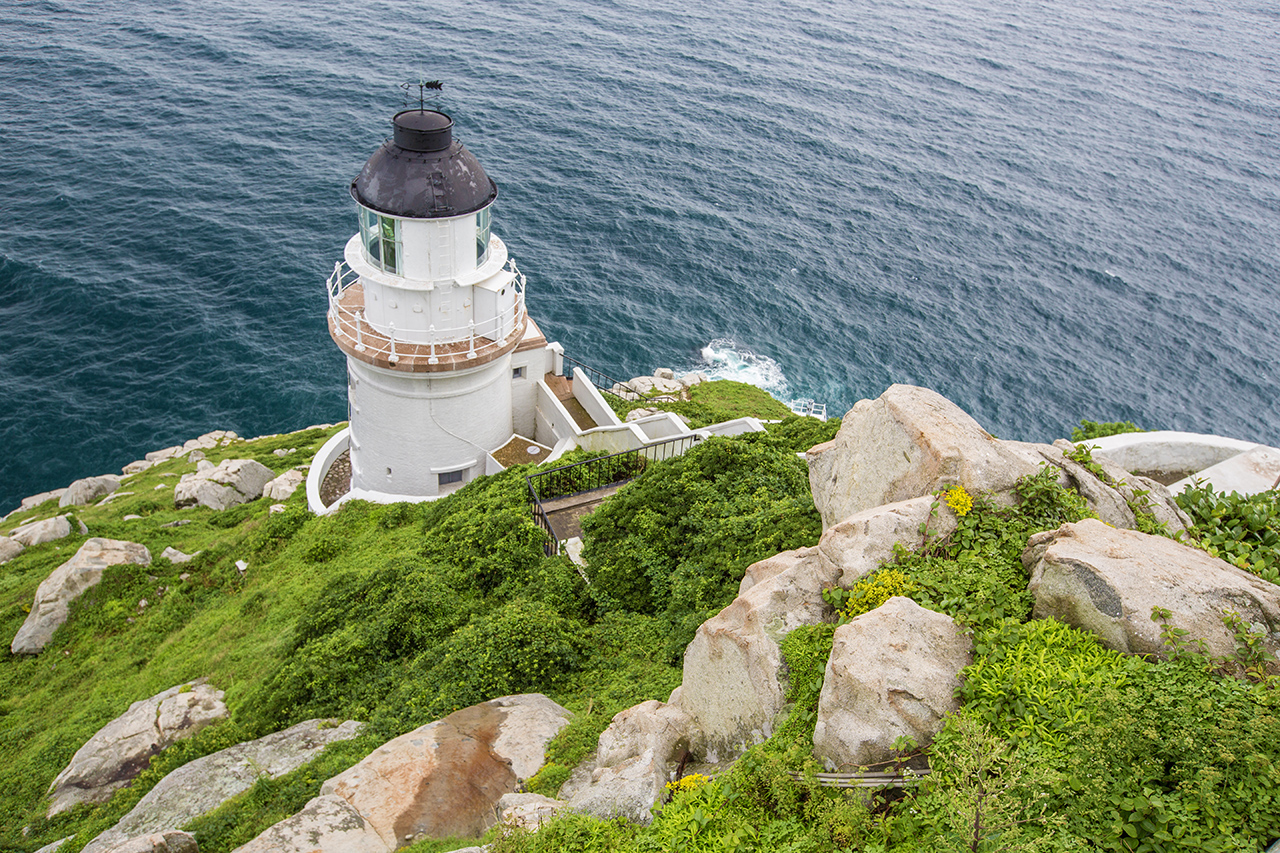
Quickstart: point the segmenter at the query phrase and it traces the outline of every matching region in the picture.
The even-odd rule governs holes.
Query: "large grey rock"
[[[866,509],[927,495],[943,485],[961,485],[971,493],[1007,494],[1020,477],[1037,473],[1041,460],[1039,455],[1016,443],[1001,442],[982,429],[972,417],[936,392],[915,386],[893,385],[875,400],[860,400],[845,416],[836,438],[807,451],[812,492],[825,528]]]
[[[565,802],[533,793],[510,793],[502,796],[496,806],[500,816],[500,821],[504,826],[521,828],[530,831],[535,831],[566,807]]]
[[[297,467],[289,470],[267,482],[264,486],[262,492],[263,496],[278,501],[283,501],[288,499],[306,479],[306,473]]]
[[[130,542],[100,538],[93,538],[86,541],[72,558],[53,571],[37,588],[33,605],[27,617],[11,644],[12,654],[37,654],[48,644],[57,628],[65,622],[69,613],[69,604],[101,581],[103,571],[109,566],[121,564],[149,565],[151,561],[150,553],[143,545]]]
[[[607,818],[621,816],[638,823],[648,824],[651,819],[650,809],[662,797],[664,786],[670,781],[683,752],[690,747],[689,732],[691,718],[678,707],[655,700],[649,700],[618,713],[600,737],[594,761],[580,766],[559,793],[570,810]]]
[[[249,842],[236,849],[233,853],[388,853],[401,845],[390,844],[379,835],[357,809],[339,795],[321,795],[308,802],[301,812],[274,825]]]
[[[61,497],[59,503],[61,507],[85,505],[113,492],[119,487],[121,478],[111,474],[77,480],[72,483]]]
[[[363,725],[352,720],[335,726],[334,721],[310,720],[259,739],[239,744],[190,762],[169,773],[150,791],[113,827],[104,831],[83,848],[82,853],[105,853],[131,837],[181,826],[214,809],[230,798],[248,789],[261,777],[276,778],[311,761],[330,743],[355,738]]]
[[[814,740],[815,754],[831,767],[846,771],[894,757],[893,742],[902,736],[912,737],[919,746],[926,746],[941,727],[944,716],[960,708],[955,695],[960,671],[972,662],[973,642],[949,616],[925,609],[906,597],[894,597],[877,609],[856,618],[837,629],[820,696]]]
[[[198,853],[198,847],[195,837],[188,833],[176,830],[165,830],[127,839],[103,853]]]
[[[154,696],[132,703],[126,712],[95,733],[75,754],[66,768],[50,784],[51,801],[48,816],[53,816],[83,802],[105,802],[115,790],[125,786],[145,768],[153,756],[177,740],[192,736],[209,724],[227,716],[227,709],[222,700],[222,693],[201,680],[170,688]]]
[[[1246,622],[1260,627],[1266,634],[1265,644],[1273,653],[1280,650],[1280,588],[1204,552],[1163,537],[1112,528],[1096,520],[1088,519],[1032,536],[1022,559],[1031,576],[1029,589],[1035,597],[1034,618],[1052,618],[1095,633],[1105,646],[1122,652],[1163,655],[1168,651],[1161,642],[1161,626],[1151,619],[1154,606],[1169,610],[1171,626],[1186,630],[1190,641],[1203,640],[1212,655],[1233,655],[1235,648],[1234,634],[1222,621],[1223,610],[1236,611]]]
[[[1141,476],[1132,474],[1103,456],[1096,456],[1093,460],[1105,476],[1100,479],[1092,472],[1064,455],[1075,451],[1078,446],[1061,438],[1051,446],[1041,445],[1028,445],[1038,449],[1045,460],[1062,470],[1059,482],[1081,494],[1102,521],[1113,526],[1134,529],[1137,525],[1133,506],[1145,507],[1145,512],[1166,525],[1172,536],[1189,529],[1191,521],[1176,503],[1171,492],[1164,485]]]
[[[194,558],[195,554],[187,554],[173,547],[166,547],[161,556],[174,564],[178,564],[188,562]]]
[[[18,556],[24,549],[23,544],[11,538],[0,536],[0,564],[6,563]]]
[[[831,613],[821,596],[822,589],[835,585],[840,571],[821,559],[816,546],[782,553],[748,569],[743,585],[752,582],[731,604],[700,626],[685,653],[679,706],[690,715],[695,748],[714,763],[770,736],[774,719],[783,706],[781,639],[800,625],[815,624]]]
[[[52,499],[56,498],[60,499],[67,492],[67,488],[59,488],[29,496],[21,500],[20,507],[18,511],[30,509]]]
[[[494,807],[502,795],[515,791],[521,781],[533,775],[544,764],[546,743],[568,722],[569,712],[540,693],[497,698],[459,711],[388,742],[353,767],[323,783],[321,795],[334,794],[348,801],[391,850],[410,837],[478,836],[495,823]]]
[[[180,508],[199,504],[216,510],[222,510],[260,497],[266,484],[276,477],[270,469],[252,459],[225,460],[215,467],[202,461],[196,472],[183,475],[174,492],[175,506]]]
[[[63,515],[52,518],[39,520],[26,523],[10,531],[9,537],[27,547],[31,547],[64,538],[71,535],[72,527],[69,516]]]
[[[957,522],[954,512],[942,501],[937,501],[938,509],[932,510],[934,499],[931,495],[867,509],[831,526],[823,533],[818,546],[820,558],[829,573],[835,573],[840,586],[847,588],[894,557],[894,545],[901,544],[909,550],[919,550],[926,541],[937,542],[949,537],[955,530]]]

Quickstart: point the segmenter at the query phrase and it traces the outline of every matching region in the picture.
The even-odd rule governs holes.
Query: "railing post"
[[[388,360],[393,365],[397,364],[399,359],[395,349],[395,330],[394,323],[389,323],[389,332],[390,354]]]
[[[356,350],[360,352],[364,352],[366,348],[363,342],[362,322],[363,320],[363,308],[353,315],[356,328],[356,337],[357,339]]]
[[[476,357],[475,342],[475,324],[474,319],[470,320],[468,325],[469,331],[469,350],[467,354],[467,359],[472,359]]]
[[[436,336],[434,324],[430,324],[428,329],[430,352],[428,364],[437,364],[439,360],[436,354]]]

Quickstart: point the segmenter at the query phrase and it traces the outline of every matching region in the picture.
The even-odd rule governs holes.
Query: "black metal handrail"
[[[549,557],[558,553],[558,541],[543,502],[574,496],[631,480],[638,476],[650,462],[664,461],[679,456],[703,438],[699,433],[674,437],[640,447],[563,466],[526,476],[532,516],[535,523],[548,534],[548,542],[543,548]]]
[[[626,383],[613,379],[595,368],[564,354],[563,359],[566,364],[583,370],[590,382],[599,390],[604,393],[609,394],[625,401],[632,402],[642,399],[641,394],[629,388]],[[616,387],[622,389],[621,393],[615,390]]]

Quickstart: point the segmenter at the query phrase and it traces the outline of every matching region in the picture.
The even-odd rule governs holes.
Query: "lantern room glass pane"
[[[489,249],[491,222],[491,208],[485,208],[477,213],[477,230],[476,234],[477,252],[477,266],[481,265],[487,260]]]

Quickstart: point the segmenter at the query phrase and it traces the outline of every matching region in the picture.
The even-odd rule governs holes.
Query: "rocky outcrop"
[[[0,564],[6,563],[18,556],[24,549],[23,544],[11,538],[0,536]]]
[[[388,853],[398,846],[387,842],[361,814],[359,810],[338,795],[322,795],[308,802],[302,810],[293,816],[274,825],[249,842],[236,849],[233,853]]]
[[[274,472],[254,459],[225,460],[216,466],[206,462],[200,462],[196,472],[183,475],[174,492],[175,506],[179,508],[198,505],[220,510],[261,497],[264,486],[275,478]]]
[[[329,744],[355,737],[363,726],[351,720],[337,725],[337,721],[310,720],[259,739],[236,745],[188,763],[169,773],[150,791],[113,827],[100,834],[84,847],[82,853],[108,853],[118,844],[132,837],[182,826],[217,807],[230,798],[248,789],[261,777],[276,778],[311,761]]]
[[[520,782],[536,773],[544,761],[546,743],[568,722],[569,712],[539,693],[498,698],[467,708],[387,742],[355,766],[324,783],[321,795],[336,795],[347,801],[382,839],[386,850],[394,850],[413,837],[479,836],[495,822],[494,808],[501,795],[515,791]]]
[[[1235,649],[1234,633],[1223,622],[1223,610],[1236,612],[1249,624],[1260,626],[1267,636],[1265,642],[1273,653],[1280,650],[1280,588],[1198,550],[1163,537],[1110,527],[1097,520],[1089,519],[1032,536],[1022,559],[1031,577],[1029,589],[1035,597],[1034,618],[1052,618],[1095,633],[1103,644],[1120,652],[1163,655],[1169,650],[1161,642],[1161,626],[1152,620],[1153,607],[1170,611],[1169,625],[1187,631],[1188,641],[1203,640],[1212,655],[1231,655]]]
[[[988,492],[1002,494],[1009,492],[1020,477],[1038,472],[1040,457],[1020,444],[1000,442],[980,427],[972,417],[933,390],[904,385],[893,385],[875,400],[861,400],[845,416],[836,438],[807,452],[812,493],[825,528],[866,509],[928,495],[942,485],[960,485],[972,493]]]
[[[272,500],[283,501],[288,499],[306,479],[306,472],[299,468],[289,470],[269,481],[263,486],[262,495]]]
[[[105,802],[115,790],[125,786],[149,765],[150,758],[177,740],[191,736],[212,722],[226,717],[228,711],[222,701],[222,693],[201,680],[170,688],[150,698],[133,703],[126,712],[99,730],[77,751],[66,768],[56,777],[50,787],[51,801],[48,816],[53,816],[83,802]]]
[[[895,384],[875,400],[862,400],[846,414],[836,439],[808,450],[811,489],[826,530],[853,514],[874,507],[933,494],[943,486],[960,485],[972,494],[985,493],[1001,504],[1015,503],[1014,488],[1021,477],[1036,474],[1045,462],[1057,468],[1058,482],[1079,492],[1104,522],[1128,528],[1136,526],[1133,506],[1143,506],[1175,534],[1190,524],[1163,485],[1127,472],[1103,458],[1093,460],[1104,476],[1066,457],[1076,446],[1062,439],[1053,446],[995,439],[961,409],[932,390]]]
[[[13,529],[8,536],[26,547],[31,547],[64,538],[71,535],[74,529],[69,516],[63,515],[57,517],[29,522]],[[83,525],[78,525],[75,529],[83,531]]]
[[[567,806],[564,802],[533,793],[510,793],[502,796],[497,805],[501,823],[505,826],[516,827],[534,832]]]
[[[839,586],[851,588],[857,580],[874,571],[894,556],[894,545],[900,543],[912,550],[918,550],[925,541],[927,532],[929,541],[938,542],[951,535],[956,528],[956,516],[944,502],[939,501],[937,509],[933,508],[934,500],[930,495],[862,511],[828,528],[822,536],[818,546],[820,559],[826,568],[825,574],[835,574]]]
[[[660,798],[689,743],[690,717],[677,706],[650,700],[618,713],[600,737],[594,761],[579,767],[560,792],[570,810],[607,818],[621,816],[644,825],[651,821],[650,809]]]
[[[195,837],[188,833],[176,830],[167,830],[160,832],[151,833],[126,840],[103,853],[198,853],[198,847]]]
[[[61,496],[59,502],[60,507],[85,505],[112,493],[119,487],[121,478],[116,475],[102,475],[74,481]]]
[[[140,544],[117,540],[93,538],[86,541],[71,559],[61,565],[38,586],[32,608],[11,644],[12,654],[37,654],[48,644],[57,628],[65,622],[69,613],[69,604],[101,581],[103,571],[109,566],[123,564],[150,565],[151,559],[149,551]]]
[[[820,622],[830,611],[820,595],[824,588],[835,585],[839,573],[821,559],[816,547],[782,553],[747,570],[753,584],[715,616],[701,624],[685,653],[679,706],[690,715],[695,747],[713,762],[767,738],[772,732],[773,721],[783,704],[781,639],[798,626]]]
[[[194,558],[195,554],[187,554],[173,547],[166,547],[164,551],[161,553],[161,557],[167,559],[174,564],[178,564],[188,562]]]
[[[894,597],[877,609],[857,617],[837,629],[820,696],[814,740],[815,755],[831,767],[846,771],[894,757],[893,742],[906,735],[925,747],[941,727],[943,716],[960,708],[955,695],[961,669],[973,662],[973,643],[951,617],[924,608],[906,597]]]

